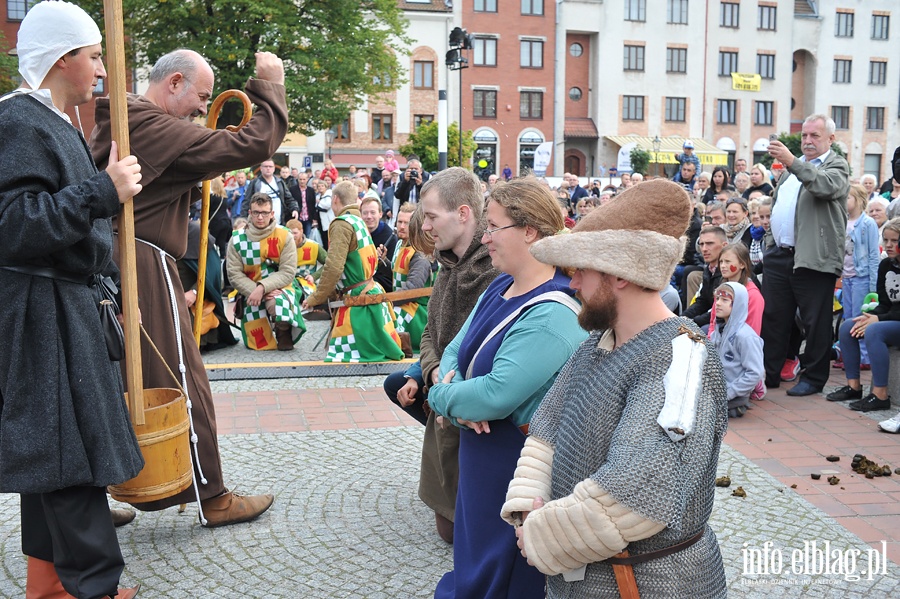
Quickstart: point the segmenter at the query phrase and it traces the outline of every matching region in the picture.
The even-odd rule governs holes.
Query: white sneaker
[[[879,422],[878,426],[882,430],[886,432],[892,433],[896,433],[900,432],[900,411],[895,416],[889,419]]]

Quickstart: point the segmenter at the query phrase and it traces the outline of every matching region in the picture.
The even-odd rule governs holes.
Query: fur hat
[[[560,235],[543,239],[532,245],[531,252],[538,261],[557,266],[590,269],[620,277],[642,287],[657,290],[664,289],[684,251],[684,236],[690,222],[692,208],[689,196],[681,185],[662,179],[642,183],[627,190],[581,219],[570,235]]]

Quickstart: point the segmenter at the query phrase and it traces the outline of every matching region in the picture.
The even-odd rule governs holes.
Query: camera
[[[413,169],[409,171],[411,180],[412,179],[417,179],[418,177],[418,171],[414,169]]]

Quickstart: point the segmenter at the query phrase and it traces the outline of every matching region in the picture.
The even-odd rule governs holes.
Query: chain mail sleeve
[[[622,551],[629,543],[653,536],[665,528],[665,524],[653,521],[638,514],[619,502],[594,481],[589,479],[577,484],[572,494],[549,503],[529,515],[523,524],[525,551],[530,561],[544,574],[555,575],[579,568],[585,564],[604,560]]]

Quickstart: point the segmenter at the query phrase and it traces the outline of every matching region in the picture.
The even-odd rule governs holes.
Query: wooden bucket
[[[192,461],[190,453],[190,424],[184,395],[178,389],[152,388],[143,390],[144,411],[146,420],[145,425],[133,425],[146,464],[138,476],[122,484],[108,487],[110,495],[116,500],[128,503],[143,503],[168,498],[189,488],[192,482]]]

